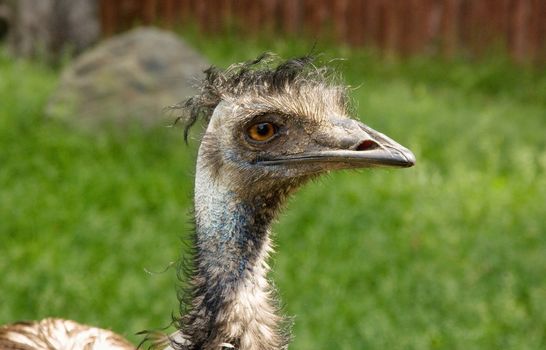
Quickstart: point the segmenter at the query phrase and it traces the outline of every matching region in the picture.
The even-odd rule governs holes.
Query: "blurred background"
[[[333,174],[304,188],[292,199],[274,228],[278,253],[272,258],[273,276],[287,315],[295,315],[293,349],[546,349],[546,2],[539,0],[259,0],[119,0],[0,0],[0,323],[56,316],[115,330],[137,343],[137,331],[167,327],[177,310],[175,264],[185,252],[181,241],[190,231],[194,160],[200,132],[196,126],[188,145],[184,144],[180,127],[169,128],[176,116],[164,108],[192,95],[202,70],[211,64],[224,67],[272,50],[285,58],[320,52],[319,61],[336,67],[351,87],[358,118],[415,151],[418,165],[403,171],[379,170]]]

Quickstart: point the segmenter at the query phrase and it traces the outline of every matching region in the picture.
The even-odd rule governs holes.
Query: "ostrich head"
[[[316,68],[308,56],[272,65],[271,57],[263,56],[254,61],[232,66],[225,71],[207,69],[200,93],[181,105],[186,112],[186,138],[188,129],[200,117],[207,122],[198,153],[195,186],[195,253],[191,262],[189,287],[182,299],[182,316],[179,320],[178,349],[217,349],[224,346],[245,350],[269,350],[285,348],[289,338],[283,330],[283,324],[267,281],[267,258],[270,252],[269,225],[287,196],[312,177],[331,170],[382,166],[393,167],[410,167],[416,161],[410,151],[382,134],[351,118],[353,114],[348,106],[347,88],[334,82],[328,70]]]
[[[214,179],[233,191],[250,196],[259,195],[281,187],[294,188],[309,178],[321,173],[337,169],[375,167],[410,167],[416,162],[412,152],[389,138],[354,119],[354,112],[349,106],[346,86],[335,83],[330,70],[313,66],[311,57],[304,57],[283,62],[271,69],[271,56],[263,55],[256,60],[232,66],[224,72],[213,69],[207,70],[201,93],[186,102],[184,106],[190,110],[188,127],[201,115],[207,120],[208,125],[202,138],[197,167],[208,169]]]

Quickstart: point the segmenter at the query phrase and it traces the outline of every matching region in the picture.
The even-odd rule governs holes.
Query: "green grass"
[[[336,173],[304,188],[290,203],[274,228],[278,252],[273,260],[274,278],[288,315],[295,315],[293,349],[546,349],[546,72],[528,67],[513,67],[505,59],[493,57],[483,62],[444,62],[424,57],[402,62],[384,62],[375,55],[345,48],[319,47],[326,57],[347,57],[347,62],[337,64],[353,86],[363,85],[353,92],[359,118],[415,151],[418,161],[416,168],[392,171],[382,170]],[[181,255],[180,237],[188,232],[195,146],[185,147],[178,129],[107,131],[92,136],[44,118],[42,111],[59,73],[35,63],[15,62],[0,52],[0,299],[0,323],[51,316],[59,316],[114,329],[136,342],[135,331],[166,326],[176,306],[174,269],[165,269]],[[192,36],[192,41],[215,63],[222,65],[252,57],[264,50],[274,50],[286,56],[308,52],[312,45],[296,41],[255,41]]]

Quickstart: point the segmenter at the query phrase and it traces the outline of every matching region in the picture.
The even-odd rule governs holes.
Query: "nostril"
[[[379,144],[372,140],[365,140],[361,142],[356,148],[357,151],[366,151],[375,149],[379,147]]]

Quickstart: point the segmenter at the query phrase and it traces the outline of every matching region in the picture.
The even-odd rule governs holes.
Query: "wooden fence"
[[[167,27],[183,26],[190,22],[196,23],[203,32],[219,32],[229,27],[243,33],[269,32],[275,34],[304,34],[315,40],[323,36],[357,46],[369,46],[378,48],[387,54],[408,55],[418,53],[439,53],[448,57],[459,54],[479,56],[492,48],[502,48],[518,61],[546,61],[546,0],[115,0],[100,0],[100,15],[103,33],[109,35],[126,29],[137,24],[157,24]]]

